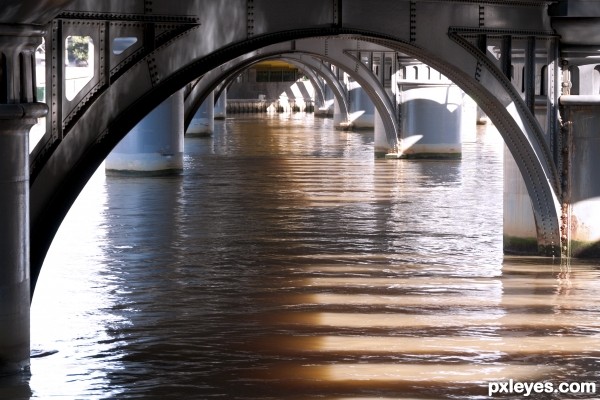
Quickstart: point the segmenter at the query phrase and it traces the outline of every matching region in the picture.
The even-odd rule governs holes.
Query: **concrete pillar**
[[[221,93],[216,102],[214,106],[214,119],[225,119],[226,117],[227,101],[227,89],[224,89]]]
[[[315,107],[315,116],[322,117],[333,117],[334,113],[335,101],[335,97],[332,90],[329,85],[325,84],[324,87],[324,104],[320,105],[319,108]],[[339,112],[339,104],[338,106],[338,114]]]
[[[477,120],[477,124],[480,125],[485,125],[489,123],[489,119],[483,110],[478,106],[477,107],[477,112],[476,110]]]
[[[350,82],[351,87],[348,93],[349,101],[349,119],[354,129],[374,129],[374,118],[375,108],[373,103],[363,88],[355,82]]]
[[[28,133],[31,127],[37,122],[37,118],[44,116],[46,108],[33,104],[1,104],[0,109],[0,228],[2,232],[0,246],[0,375],[15,373],[25,369],[29,366],[30,348],[30,316],[29,233],[29,158]]]
[[[477,141],[478,110],[479,107],[471,97],[464,93],[463,94],[463,102],[460,108],[461,112],[459,130],[462,143],[473,143]]]
[[[214,116],[215,112],[214,103],[214,92],[211,92],[206,98],[192,119],[186,133],[189,135],[193,135],[210,136],[214,131]]]
[[[537,233],[532,204],[525,185],[523,178],[513,157],[508,149],[504,144],[504,178],[503,201],[503,246],[505,254],[529,254],[533,255],[538,253],[537,238]]]
[[[135,126],[115,148],[106,160],[106,172],[129,173],[167,173],[181,171],[183,167],[183,139],[184,113],[183,91],[178,91],[157,107]]]
[[[36,123],[37,119],[46,115],[48,109],[45,104],[37,103],[34,75],[35,64],[34,53],[37,46],[41,44],[43,32],[34,27],[24,25],[0,26],[0,97],[0,308],[0,375],[14,374],[28,369],[30,360],[30,299],[29,244],[30,239],[29,224],[29,130]]]
[[[597,175],[600,168],[600,95],[572,95],[560,97],[561,112],[566,128],[563,134],[563,147],[566,152],[563,161],[564,192],[563,197],[563,245],[567,244],[567,253],[573,257],[600,258],[600,180]]]
[[[401,110],[402,152],[404,157],[411,158],[461,158],[461,130],[463,114],[462,110],[464,98],[464,94],[457,86],[444,84],[436,85],[422,85],[416,84],[405,88],[401,96]]]
[[[337,97],[334,97],[333,110],[333,119],[334,127],[340,129],[347,129],[348,127],[348,123],[346,119],[346,117],[342,112]]]
[[[376,157],[385,157],[385,155],[393,151],[395,149],[391,149],[389,144],[387,138],[385,127],[383,121],[379,112],[374,108],[374,151]]]

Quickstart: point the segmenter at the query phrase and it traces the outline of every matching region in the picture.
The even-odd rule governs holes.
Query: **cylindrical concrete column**
[[[563,160],[563,175],[565,182],[563,197],[563,244],[567,245],[568,254],[575,257],[600,258],[600,180],[597,175],[600,168],[600,95],[571,95],[560,97],[561,109],[565,130],[563,137],[563,145],[567,155]]]
[[[355,129],[370,129],[374,128],[374,116],[375,108],[373,103],[364,89],[355,82],[351,82],[351,88],[348,93],[349,101],[349,115],[350,121]]]
[[[214,131],[214,116],[215,112],[214,101],[214,92],[211,92],[206,98],[192,119],[188,128],[187,133],[189,135],[211,135]]]
[[[227,101],[227,89],[224,89],[221,93],[216,102],[214,108],[214,119],[225,119],[226,117]]]
[[[37,118],[43,117],[47,111],[45,104],[29,103],[31,104],[0,104],[0,228],[2,232],[0,243],[0,375],[16,373],[28,368],[30,353],[30,285],[29,262],[29,157],[28,133],[31,127],[37,122]]]
[[[503,246],[505,254],[529,254],[533,255],[538,253],[537,237],[537,233],[531,200],[528,194],[523,178],[513,157],[508,149],[504,144],[504,170],[503,211]]]
[[[3,232],[0,242],[0,255],[2,259],[0,266],[0,374],[16,373],[26,368],[29,364],[30,349],[29,338],[30,281],[29,274],[29,193],[28,146],[27,134],[30,127],[24,126],[18,121],[0,119],[0,226]],[[4,111],[0,106],[0,113]]]
[[[34,53],[36,48],[42,41],[43,32],[37,26],[17,25],[0,25],[0,62],[0,78],[4,84],[4,90],[0,90],[0,375],[15,374],[28,369],[30,356],[30,270],[29,171],[29,145],[28,132],[38,119],[47,114],[48,108],[45,104],[35,102],[37,94],[34,82],[35,64]]]
[[[107,172],[126,173],[169,173],[183,170],[183,155],[184,143],[183,139],[184,115],[183,91],[178,91],[157,107],[135,126],[107,157],[105,165]]]
[[[463,114],[462,110],[464,93],[455,85],[442,85],[415,85],[405,89],[402,93],[401,111],[402,149],[403,156],[409,158],[461,158],[461,129]]]

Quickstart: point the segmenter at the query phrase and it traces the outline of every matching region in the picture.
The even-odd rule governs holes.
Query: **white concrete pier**
[[[467,114],[463,113],[463,107],[465,103],[465,94],[457,86],[450,84],[413,84],[404,87],[401,96],[401,151],[403,156],[409,158],[461,158],[461,129],[468,123],[472,123],[475,130],[475,114],[472,121],[463,121]]]
[[[189,135],[210,136],[214,131],[214,117],[215,113],[214,92],[211,92],[205,99],[192,119],[186,133]]]
[[[504,144],[504,178],[503,201],[503,246],[505,254],[537,254],[538,248],[537,232],[535,222],[532,205],[528,192],[521,174],[515,161],[508,148]]]
[[[127,135],[115,148],[106,159],[106,171],[110,173],[169,173],[183,170],[183,127],[184,123],[183,110],[183,91],[178,91],[157,107],[133,128]]]

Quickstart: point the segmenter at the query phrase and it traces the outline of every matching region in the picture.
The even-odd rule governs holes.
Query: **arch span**
[[[373,102],[382,118],[390,148],[399,148],[398,137],[400,130],[394,105],[377,78],[367,67],[348,50],[360,48],[359,39],[344,38],[336,39],[335,43],[322,45],[322,39],[314,39],[308,38],[269,46],[231,60],[203,75],[194,88],[198,101],[203,101],[207,94],[216,88],[220,82],[230,79],[244,69],[253,64],[260,61],[273,58],[286,58],[310,67],[322,76],[330,86],[339,102],[344,119],[348,120],[348,105],[346,93],[344,88],[333,74],[321,61],[325,61],[340,68],[359,83]],[[372,43],[368,48],[372,51],[384,51],[389,49]]]
[[[331,70],[321,62],[311,57],[305,57],[301,54],[280,52],[280,45],[276,45],[274,50],[267,48],[261,49],[255,57],[248,58],[246,55],[236,58],[205,74],[197,81],[188,97],[186,108],[189,107],[189,111],[186,109],[186,115],[193,116],[211,90],[218,90],[227,86],[239,74],[244,70],[261,61],[272,59],[281,59],[291,63],[306,71],[311,76],[311,80],[322,98],[324,98],[323,89],[319,87],[316,77],[318,76],[322,77],[332,90],[335,97],[340,105],[341,113],[344,121],[348,120],[348,100],[344,89]],[[186,129],[189,122],[186,116]],[[290,48],[293,46],[288,44]]]
[[[498,66],[477,45],[491,35],[522,35],[534,37],[547,34],[544,4],[525,7],[504,8],[495,14],[497,29],[470,29],[465,33],[454,26],[472,26],[471,15],[478,15],[477,3],[423,2],[412,11],[413,2],[386,2],[381,3],[399,12],[372,18],[371,13],[382,9],[344,8],[344,16],[335,15],[339,21],[332,27],[327,13],[315,13],[290,21],[263,23],[271,11],[257,8],[254,13],[261,22],[254,22],[252,32],[238,27],[230,20],[231,29],[213,24],[191,28],[167,41],[143,57],[106,86],[71,118],[62,137],[52,139],[45,144],[47,150],[32,159],[31,212],[31,273],[34,286],[47,250],[61,221],[74,200],[96,168],[125,134],[145,115],[170,95],[192,80],[233,59],[281,43],[283,52],[296,51],[329,57],[360,49],[361,40],[404,53],[432,66],[451,79],[476,101],[498,128],[518,165],[532,201],[538,234],[539,253],[557,255],[560,243],[559,228],[558,176],[541,128],[521,98]],[[398,15],[411,15],[426,12],[430,21],[436,21],[425,34],[413,28],[410,21],[398,21]],[[232,13],[230,8],[208,7],[205,17],[217,21]],[[386,110],[390,100],[375,93],[377,110]],[[353,41],[357,48],[331,48],[337,40]],[[511,20],[511,30],[502,29],[504,20]],[[357,61],[354,66],[360,71],[363,66]],[[294,49],[290,49],[284,43],[294,43]],[[489,8],[502,7],[490,3]],[[526,11],[526,18],[519,14]]]

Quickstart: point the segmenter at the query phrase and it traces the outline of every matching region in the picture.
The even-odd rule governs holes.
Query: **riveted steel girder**
[[[0,24],[30,24],[45,25],[66,7],[75,1],[73,0],[3,0],[0,9]]]

